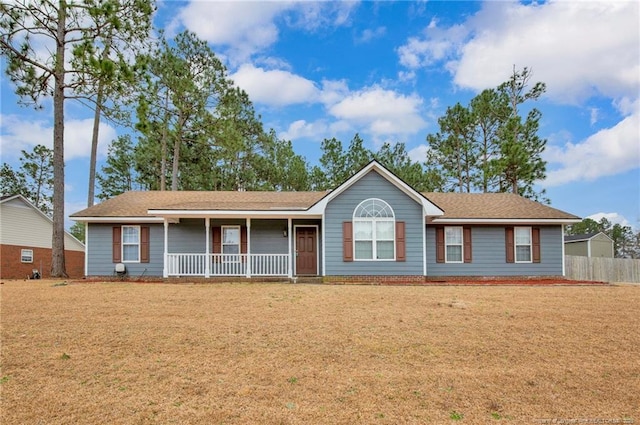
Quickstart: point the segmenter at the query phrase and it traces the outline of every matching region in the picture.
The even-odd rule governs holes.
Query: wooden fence
[[[567,279],[595,281],[616,282],[640,282],[640,259],[630,259],[608,258],[594,257],[572,256],[565,256],[565,270]]]

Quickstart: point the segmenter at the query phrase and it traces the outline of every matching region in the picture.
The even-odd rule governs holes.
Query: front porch
[[[165,261],[167,272],[167,277],[184,276],[198,276],[211,277],[222,276],[269,277],[273,276],[292,277],[292,271],[290,267],[290,254],[186,254],[182,253],[174,254],[168,253]]]
[[[279,277],[292,278],[298,276],[320,276],[320,220],[283,218],[279,219],[263,218],[204,218],[173,218],[164,220],[164,238],[163,277],[202,277],[206,278],[223,277]]]

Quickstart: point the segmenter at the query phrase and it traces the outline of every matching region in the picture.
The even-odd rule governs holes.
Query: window
[[[523,263],[532,262],[532,236],[530,227],[515,227],[515,263]]]
[[[21,252],[21,262],[24,263],[33,263],[33,250],[29,249],[22,249]]]
[[[225,257],[225,261],[239,261],[237,254],[240,254],[240,226],[222,226],[222,254],[233,254]]]
[[[376,198],[372,198],[362,202],[355,208],[353,216],[354,234],[354,260],[395,260],[395,219],[393,211],[389,205],[384,201]]]
[[[463,263],[463,227],[445,227],[445,257],[447,263]]]
[[[122,262],[140,262],[140,226],[122,226]]]

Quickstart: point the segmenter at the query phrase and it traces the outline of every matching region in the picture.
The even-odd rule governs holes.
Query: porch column
[[[205,278],[210,278],[210,265],[211,261],[210,254],[210,244],[211,240],[210,233],[210,219],[208,216],[205,220],[205,231],[206,235],[205,248],[206,257],[205,255]]]
[[[164,243],[163,266],[163,277],[166,278],[168,277],[168,232],[169,224],[168,220],[165,216],[163,220],[164,228]]]
[[[292,256],[292,219],[288,217],[288,229],[287,233],[288,237],[288,259],[289,257],[288,266],[288,277],[291,278],[293,277],[293,261],[295,261],[295,257]]]
[[[251,277],[251,220],[250,218],[246,218],[247,238],[247,251],[246,256],[247,254],[246,269],[246,276],[247,278]]]

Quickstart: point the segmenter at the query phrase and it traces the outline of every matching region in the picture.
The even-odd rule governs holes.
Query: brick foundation
[[[39,269],[42,278],[50,278],[52,250],[48,248],[38,248],[25,246],[5,245],[0,246],[0,278],[5,279],[25,279],[32,274],[32,269]],[[65,259],[66,271],[70,278],[81,278],[84,274],[84,265],[85,253],[80,251],[65,250]],[[29,249],[33,250],[33,263],[21,263],[21,249]]]

